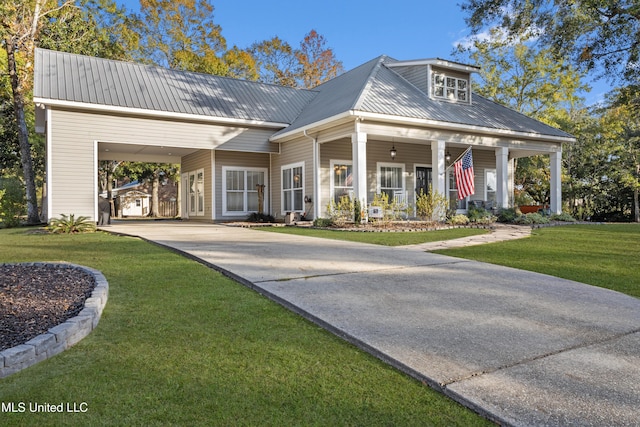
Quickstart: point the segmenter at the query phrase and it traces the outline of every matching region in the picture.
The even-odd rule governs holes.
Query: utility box
[[[286,212],[284,220],[287,225],[295,223],[296,221],[300,221],[300,214],[297,212]]]

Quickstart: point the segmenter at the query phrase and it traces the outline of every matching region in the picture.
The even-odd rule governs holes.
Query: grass
[[[490,230],[475,228],[460,228],[418,232],[374,232],[348,231],[324,229],[317,229],[301,227],[258,227],[257,230],[299,235],[322,238],[342,240],[390,246],[395,246],[410,245],[444,240],[448,240],[488,233]]]
[[[2,425],[74,426],[79,425],[195,425],[371,425],[490,425],[487,421],[456,403],[254,292],[193,261],[137,239],[98,233],[75,235],[46,235],[26,234],[24,229],[0,230],[0,262],[66,261],[97,268],[106,276],[110,287],[109,300],[97,329],[70,350],[0,381],[0,403],[27,404],[25,413],[2,413]],[[88,411],[84,413],[29,413],[29,404],[83,404]]]
[[[575,225],[534,230],[531,238],[477,246],[437,251],[438,253],[518,268],[547,274],[618,291],[636,297],[640,297],[640,224],[609,224],[607,225]]]

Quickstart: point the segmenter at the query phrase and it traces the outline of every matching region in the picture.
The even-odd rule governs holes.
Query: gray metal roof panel
[[[34,79],[34,97],[38,98],[121,107],[199,115],[213,117],[254,120],[278,123],[291,123],[311,99],[317,94],[313,91],[297,89],[203,74],[172,70],[134,63],[109,60],[41,49],[36,49],[36,63]]]

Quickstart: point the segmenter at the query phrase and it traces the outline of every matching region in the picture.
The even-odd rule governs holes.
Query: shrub
[[[452,225],[466,225],[469,223],[469,219],[466,215],[462,214],[456,214],[447,221]]]
[[[549,223],[549,218],[546,217],[538,213],[528,213],[530,214],[521,215],[514,220],[514,223],[522,225],[545,224]]]
[[[79,233],[92,232],[96,230],[96,227],[94,223],[90,221],[88,217],[82,216],[75,218],[74,214],[70,214],[69,216],[62,214],[60,219],[52,219],[48,228],[50,232],[58,234],[66,233],[67,234],[74,234]]]
[[[516,208],[502,208],[504,209],[500,209],[497,219],[498,222],[505,223],[513,223],[520,214],[517,212]]]
[[[362,213],[361,204],[360,200],[356,199],[354,202],[354,222],[359,225],[362,221]]]
[[[551,215],[550,220],[555,221],[571,222],[575,222],[577,220],[570,215],[571,214],[565,213],[564,212],[560,214],[555,214]]]
[[[495,222],[496,218],[491,212],[481,207],[477,207],[471,204],[468,209],[467,216],[470,222],[480,224],[489,224]]]
[[[275,222],[275,218],[271,215],[267,214],[254,212],[249,215],[246,219],[247,222],[260,223],[273,223]]]
[[[16,178],[0,178],[0,220],[6,229],[20,225],[20,216],[25,214],[25,195],[23,186],[20,180]]]
[[[416,200],[416,213],[419,218],[423,220],[433,220],[438,221],[442,220],[445,215],[448,205],[446,196],[438,192],[434,192],[430,185],[426,194],[422,189]]]
[[[329,218],[316,218],[313,223],[314,226],[317,227],[329,227],[333,225],[333,221]]]
[[[330,200],[329,204],[327,206],[327,210],[332,223],[338,226],[344,226],[348,222],[352,222],[354,219],[354,215],[355,205],[349,196],[346,195],[341,197],[338,203],[335,203],[334,200]]]

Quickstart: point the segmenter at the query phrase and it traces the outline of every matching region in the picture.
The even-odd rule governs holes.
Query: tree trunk
[[[159,217],[159,182],[160,178],[158,173],[156,173],[153,178],[152,185],[152,201],[151,212],[150,217]]]
[[[7,53],[7,62],[13,96],[14,112],[18,130],[18,136],[22,169],[26,188],[27,210],[27,220],[28,224],[37,224],[41,222],[38,211],[38,205],[31,149],[25,117],[24,108],[24,95],[21,88],[17,71],[15,52],[15,47],[12,39],[9,37],[5,39],[5,46]]]

